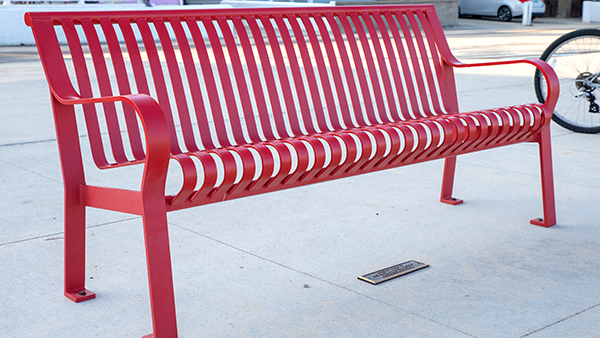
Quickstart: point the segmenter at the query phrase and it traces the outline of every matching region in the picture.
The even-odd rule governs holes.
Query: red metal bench
[[[554,226],[555,213],[549,124],[558,95],[558,81],[552,69],[542,61],[532,60],[462,64],[451,53],[432,5],[354,7],[94,12],[26,13],[26,23],[32,27],[50,88],[63,173],[65,196],[65,295],[77,303],[96,296],[85,288],[85,209],[91,207],[143,215],[154,338],[177,336],[166,213],[170,211],[426,161],[445,158],[441,201],[452,205],[463,202],[451,196],[457,155],[521,142],[538,142],[540,153],[544,219],[532,219],[533,225]],[[544,74],[549,92],[545,104],[533,103],[473,112],[459,112],[452,68],[520,63],[532,64]],[[78,110],[84,117],[93,160],[100,170],[136,164],[144,165],[141,188],[137,191],[86,185],[77,126]],[[183,184],[178,194],[166,196],[165,185],[170,160],[182,166]],[[60,46],[56,32],[64,33],[69,46]]]

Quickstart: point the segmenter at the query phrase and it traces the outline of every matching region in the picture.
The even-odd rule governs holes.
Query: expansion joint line
[[[521,338],[526,337],[544,330],[548,328],[553,326],[570,319],[583,313],[600,306],[600,303],[580,311],[567,317],[550,324],[547,325],[541,328],[526,334],[520,337]]]
[[[62,235],[64,235],[64,232],[59,232],[23,239],[4,243],[0,243],[0,247],[14,244],[19,243],[26,242],[38,239],[55,240],[59,239],[63,239]],[[131,217],[119,220],[94,225],[85,227],[86,229],[90,229],[99,227],[112,224],[123,222],[140,218],[140,216],[134,216],[136,217]]]

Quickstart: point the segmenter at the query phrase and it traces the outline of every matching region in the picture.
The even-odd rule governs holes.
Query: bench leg
[[[85,288],[85,254],[86,248],[85,207],[80,205],[77,201],[68,201],[71,196],[67,196],[65,206],[65,221],[64,244],[64,268],[65,296],[76,303],[95,298],[95,294]]]
[[[167,223],[165,202],[163,197],[163,200],[151,205],[146,202],[143,218],[146,253],[149,286],[153,328],[153,333],[143,338],[173,338],[177,337],[177,331],[175,307],[171,264]]]
[[[538,140],[540,157],[541,174],[543,209],[544,218],[537,218],[530,221],[531,224],[547,227],[555,225],[556,223],[555,198],[554,193],[553,174],[552,159],[551,146],[550,127],[546,127],[541,132]]]
[[[456,156],[445,158],[444,169],[442,185],[441,197],[440,201],[447,204],[456,205],[463,203],[463,200],[452,197],[453,186],[455,173],[456,161]]]
[[[63,106],[53,97],[52,99],[58,144],[64,183],[64,293],[67,298],[77,303],[95,298],[95,294],[85,288],[86,226],[86,209],[80,202],[80,188],[85,182],[82,160],[80,155],[80,146],[74,109],[72,106]]]

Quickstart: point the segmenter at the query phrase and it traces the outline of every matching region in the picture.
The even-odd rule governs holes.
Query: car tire
[[[510,22],[512,19],[512,13],[510,9],[506,6],[503,6],[498,9],[498,19],[503,22]]]

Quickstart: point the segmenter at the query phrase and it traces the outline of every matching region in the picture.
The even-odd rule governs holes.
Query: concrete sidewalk
[[[437,161],[202,207],[169,214],[172,257],[180,337],[597,337],[600,327],[600,135],[575,134],[552,124],[555,183],[558,224],[548,229],[529,225],[529,219],[542,216],[538,153],[536,144],[521,144],[459,157],[454,195],[465,200],[464,205],[454,206],[438,203],[443,162]],[[136,216],[91,209],[88,214],[87,286],[98,298],[75,305],[62,295],[62,181],[47,86],[34,47],[1,47],[0,52],[0,189],[3,201],[0,211],[0,337],[139,337],[152,332],[141,222]],[[466,62],[540,55],[547,45],[564,33],[579,28],[598,28],[580,21],[538,18],[531,27],[488,20],[459,19],[460,26],[447,30],[448,39],[457,57]],[[535,101],[532,67],[513,66],[457,71],[457,80],[462,111]],[[358,280],[357,276],[412,259],[430,264],[429,268],[374,286]],[[105,173],[91,171],[89,181],[102,184]],[[133,173],[120,177],[119,185],[135,185]]]

